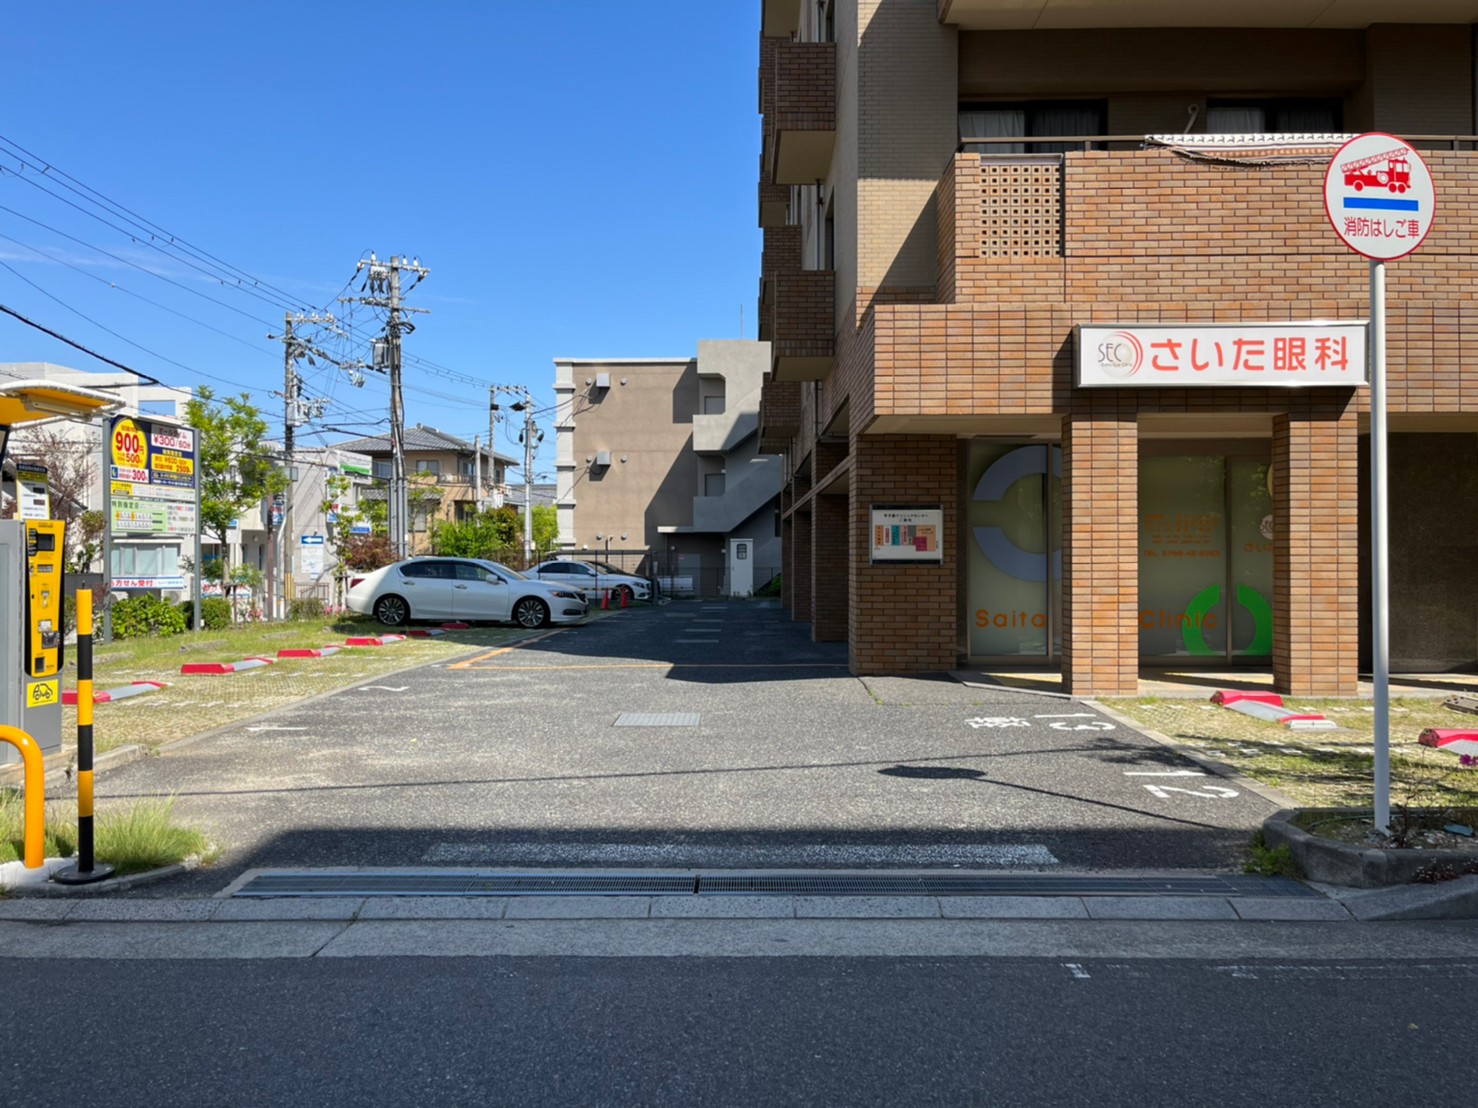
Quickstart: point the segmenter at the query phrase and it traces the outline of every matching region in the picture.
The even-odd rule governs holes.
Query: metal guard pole
[[[40,868],[44,862],[44,757],[38,744],[25,732],[13,726],[0,725],[0,740],[16,747],[20,752],[23,760],[24,832],[23,864],[28,869]]]
[[[92,595],[89,589],[79,588],[76,593],[77,639],[77,750],[78,860],[76,866],[64,872],[53,875],[53,880],[62,884],[83,884],[105,879],[113,874],[113,866],[95,864],[93,715],[94,709],[93,670],[93,632]]]

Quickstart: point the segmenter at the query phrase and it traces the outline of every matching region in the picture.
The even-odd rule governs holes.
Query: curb
[[[1417,872],[1431,865],[1444,863],[1460,865],[1478,860],[1474,852],[1442,849],[1426,850],[1383,848],[1322,838],[1298,827],[1293,821],[1299,815],[1365,815],[1367,810],[1338,808],[1306,808],[1290,805],[1266,819],[1263,825],[1265,842],[1270,849],[1285,845],[1301,871],[1310,880],[1357,889],[1387,889],[1393,886],[1432,887],[1411,885]]]
[[[125,891],[137,887],[156,883],[181,874],[193,871],[201,865],[201,855],[190,855],[178,863],[138,873],[108,879],[85,885],[62,885],[49,882],[35,886],[11,889],[4,895],[18,899],[36,899],[65,900]]]

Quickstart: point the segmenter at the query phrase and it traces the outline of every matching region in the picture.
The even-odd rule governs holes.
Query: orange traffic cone
[[[602,610],[609,610],[609,590],[603,590],[601,606]]]
[[[619,592],[620,600],[620,606],[622,609],[626,609],[628,605],[628,596],[629,590],[623,587]]]

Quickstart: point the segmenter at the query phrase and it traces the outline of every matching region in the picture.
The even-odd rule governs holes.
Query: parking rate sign
[[[1432,226],[1437,195],[1431,173],[1417,151],[1403,141],[1387,133],[1370,132],[1351,139],[1334,154],[1326,170],[1324,193],[1327,216],[1336,233],[1351,249],[1376,262],[1402,258],[1418,248]]]

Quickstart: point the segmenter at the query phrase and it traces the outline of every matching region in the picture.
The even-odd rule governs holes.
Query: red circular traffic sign
[[[1401,258],[1417,249],[1432,227],[1436,202],[1435,185],[1428,167],[1415,149],[1399,138],[1383,132],[1367,132],[1348,141],[1332,156],[1325,173],[1324,194],[1326,214],[1337,235],[1352,249],[1372,260],[1383,261]]]

